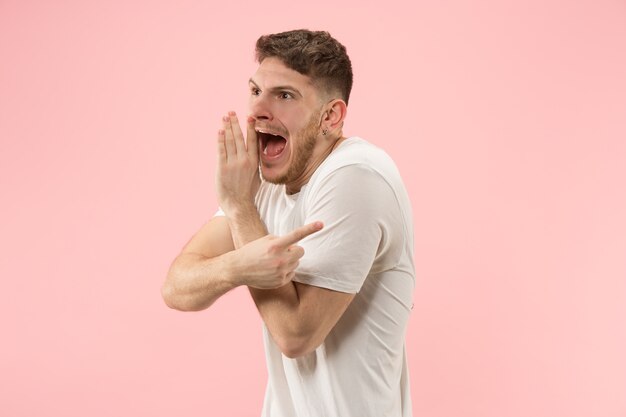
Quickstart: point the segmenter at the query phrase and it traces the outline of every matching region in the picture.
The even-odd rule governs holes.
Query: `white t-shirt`
[[[270,234],[283,235],[302,225],[319,220],[325,224],[322,230],[300,241],[305,251],[293,281],[357,295],[322,344],[312,353],[292,360],[282,354],[264,324],[264,339],[268,372],[268,380],[262,417],[410,417],[412,413],[405,343],[406,326],[412,306],[415,277],[413,258],[413,228],[410,202],[396,166],[384,151],[360,138],[352,137],[343,141],[323,162],[298,194],[286,195],[285,186],[263,182],[256,197],[256,206]]]

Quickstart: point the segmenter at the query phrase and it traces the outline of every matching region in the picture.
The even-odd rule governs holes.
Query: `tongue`
[[[276,156],[280,154],[284,149],[286,145],[286,140],[283,138],[274,136],[268,139],[266,149],[266,154],[270,156]]]

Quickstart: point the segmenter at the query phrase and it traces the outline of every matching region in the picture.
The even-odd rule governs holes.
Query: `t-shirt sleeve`
[[[385,242],[391,239],[402,239],[402,236],[389,236],[394,233],[390,228],[398,214],[398,203],[392,188],[380,174],[364,164],[356,164],[339,168],[323,179],[308,196],[305,209],[305,224],[320,220],[324,223],[324,228],[299,242],[305,251],[297,269],[294,281],[349,293],[358,293],[375,261],[387,245]]]

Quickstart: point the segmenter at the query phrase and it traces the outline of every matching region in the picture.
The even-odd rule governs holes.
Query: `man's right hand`
[[[235,112],[231,111],[228,116],[223,117],[223,129],[219,129],[217,147],[218,153],[216,179],[216,188],[219,205],[227,216],[232,215],[242,208],[254,208],[254,199],[261,183],[259,169],[258,140],[255,128],[255,120],[249,116],[247,120],[247,142],[245,141]]]
[[[295,244],[302,239],[322,229],[324,225],[320,222],[315,222],[299,228],[281,237],[266,235],[243,246],[231,253],[230,262],[231,270],[237,285],[245,285],[260,289],[272,289],[280,287],[290,282],[293,278],[300,259],[304,254],[304,248]]]

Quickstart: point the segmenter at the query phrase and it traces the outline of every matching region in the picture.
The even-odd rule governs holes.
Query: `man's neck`
[[[316,170],[337,147],[347,138],[341,135],[331,146],[322,151],[322,153],[317,156],[313,156],[311,163],[304,171],[300,177],[291,183],[286,185],[286,194],[291,195],[298,193],[304,185],[306,185]]]

